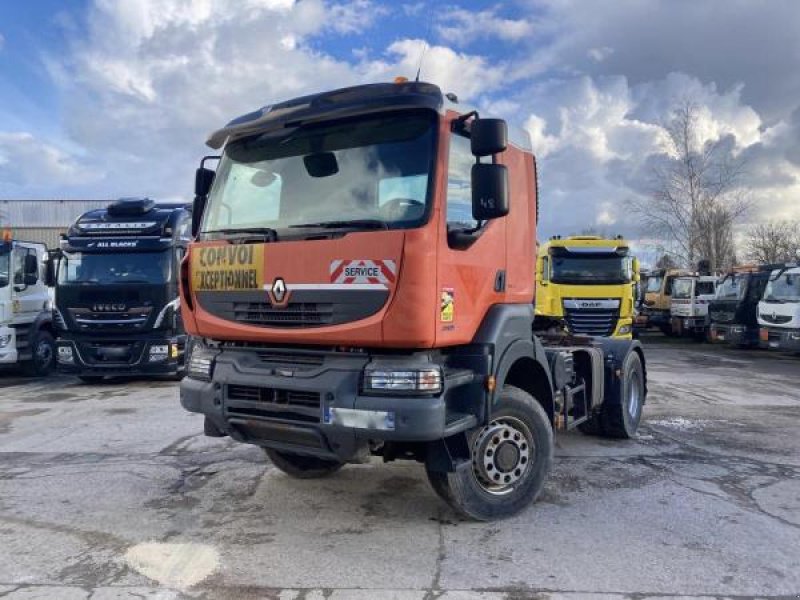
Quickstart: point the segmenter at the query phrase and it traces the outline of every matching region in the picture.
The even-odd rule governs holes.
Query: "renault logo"
[[[282,278],[276,278],[273,284],[271,289],[273,297],[277,303],[282,303],[286,295],[287,288],[285,283]]]

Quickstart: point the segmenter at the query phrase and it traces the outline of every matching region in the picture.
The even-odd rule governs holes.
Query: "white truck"
[[[5,233],[0,243],[0,366],[14,365],[21,366],[27,374],[38,376],[46,375],[53,370],[55,363],[55,345],[52,326],[52,303],[51,290],[47,284],[47,272],[48,252],[44,244],[13,240]]]
[[[760,329],[760,346],[767,349],[794,352],[800,352],[800,265],[790,264],[772,271],[762,298],[758,305],[758,322]]]
[[[677,278],[674,283],[670,309],[672,331],[679,336],[689,335],[698,340],[704,340],[710,325],[709,310],[709,304],[716,296],[717,277],[710,275],[691,275]]]

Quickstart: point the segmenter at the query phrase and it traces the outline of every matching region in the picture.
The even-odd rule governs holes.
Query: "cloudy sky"
[[[700,107],[699,129],[706,140],[726,138],[731,152],[748,160],[745,181],[756,204],[747,221],[800,217],[800,4],[794,0],[755,2],[748,0],[508,0],[504,2],[463,1],[293,0],[33,0],[4,3],[0,25],[0,198],[106,198],[135,195],[188,200],[206,135],[233,117],[272,102],[314,91],[414,75],[425,39],[429,41],[421,76],[472,103],[528,128],[539,160],[542,209],[541,235],[578,232],[590,227],[637,238],[639,229],[626,213],[626,201],[647,191],[650,160],[670,150],[663,126],[675,105],[689,99]]]

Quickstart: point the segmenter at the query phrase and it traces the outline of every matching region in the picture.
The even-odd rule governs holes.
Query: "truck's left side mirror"
[[[478,221],[484,221],[506,216],[509,212],[508,181],[508,174],[506,165],[477,163],[472,166],[471,173],[472,201],[472,214],[474,219]]]
[[[28,252],[24,257],[23,262],[23,285],[28,286],[35,285],[39,277],[38,269],[39,271],[37,255]]]
[[[215,171],[203,167],[199,167],[196,172],[195,185],[195,197],[193,202],[192,215],[192,226],[191,228],[192,236],[195,237],[199,231],[200,225],[207,201],[207,197],[213,183],[215,175]]]
[[[57,250],[49,250],[47,259],[45,266],[44,282],[47,287],[54,287],[56,283],[57,273],[56,274],[57,262],[61,257],[60,250],[56,249]]]
[[[479,157],[490,156],[504,151],[507,147],[507,125],[505,121],[501,119],[483,118],[475,118],[472,123],[470,129],[471,151],[474,156]]]

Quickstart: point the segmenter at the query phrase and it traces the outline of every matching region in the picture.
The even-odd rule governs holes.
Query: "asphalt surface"
[[[470,599],[523,598],[800,597],[800,358],[671,341],[655,336],[645,339],[651,389],[638,439],[622,443],[572,434],[559,435],[555,467],[540,501],[513,519],[487,524],[460,521],[429,489],[420,465],[405,463],[348,466],[329,480],[293,481],[271,466],[258,448],[202,436],[202,419],[180,409],[176,383],[141,381],[86,386],[64,376],[35,381],[0,375],[0,597],[14,599],[48,598],[325,598]]]

